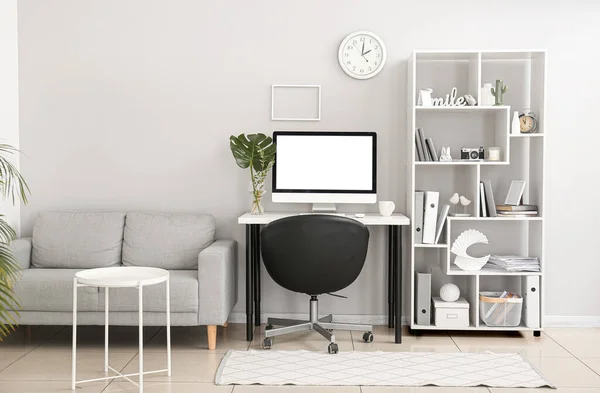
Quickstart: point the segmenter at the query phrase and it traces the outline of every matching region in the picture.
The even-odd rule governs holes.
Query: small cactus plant
[[[496,86],[494,89],[492,86],[491,91],[492,95],[494,95],[495,99],[495,106],[502,106],[503,104],[503,96],[506,92],[507,91],[507,87],[508,86],[504,85],[502,80],[496,80]]]

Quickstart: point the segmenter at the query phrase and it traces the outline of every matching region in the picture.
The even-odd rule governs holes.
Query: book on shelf
[[[422,151],[422,155],[424,159],[423,161],[432,161],[432,159],[427,148],[425,137],[422,128],[417,128],[417,137],[420,141],[417,147],[421,146]]]
[[[432,159],[432,161],[439,161],[439,160],[432,138],[426,138],[426,142],[427,148]]]
[[[488,262],[488,265],[509,272],[541,272],[539,257],[536,257],[505,255],[491,255]]]
[[[496,205],[497,212],[498,211],[512,212],[521,211],[537,211],[539,206],[535,205],[524,204],[522,205]]]
[[[440,215],[439,215],[436,227],[436,235],[434,244],[438,244],[440,237],[446,221],[450,207],[450,205],[446,204],[441,210]]]
[[[536,211],[498,211],[498,216],[537,216],[538,212]]]
[[[416,135],[415,139],[416,147],[416,157],[418,160],[419,161],[426,161],[424,155],[423,146],[421,145],[421,141],[419,135]]]
[[[487,208],[488,208],[488,213],[489,217],[497,217],[497,213],[496,206],[493,194],[492,185],[490,180],[487,180],[483,182]]]
[[[480,192],[480,216],[483,217],[487,217],[487,208],[486,203],[485,192],[483,182],[480,182],[479,186]]]

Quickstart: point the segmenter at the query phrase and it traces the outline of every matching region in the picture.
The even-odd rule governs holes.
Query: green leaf
[[[275,149],[272,138],[260,133],[254,134],[241,134],[238,136],[230,136],[230,149],[238,166],[243,169],[251,168],[255,171],[261,172],[269,168],[269,164],[274,161]]]

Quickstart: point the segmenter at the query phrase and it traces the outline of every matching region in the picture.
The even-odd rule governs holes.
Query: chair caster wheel
[[[265,327],[265,332],[266,330],[270,330],[274,329],[274,326],[270,324]]]
[[[333,332],[333,329],[325,329],[329,332]]]
[[[330,343],[328,347],[328,353],[331,354],[337,354],[339,352],[339,348],[337,344],[335,343]]]
[[[262,345],[263,349],[270,349],[272,345],[272,338],[265,338],[263,341]]]
[[[373,333],[371,332],[367,332],[363,334],[363,338],[364,342],[368,343],[372,343],[374,339]]]

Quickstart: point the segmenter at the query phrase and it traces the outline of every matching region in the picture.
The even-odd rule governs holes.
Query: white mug
[[[392,201],[380,201],[379,204],[379,211],[382,216],[391,216],[393,212],[395,209],[395,203]]]

